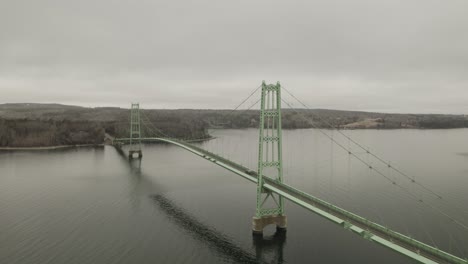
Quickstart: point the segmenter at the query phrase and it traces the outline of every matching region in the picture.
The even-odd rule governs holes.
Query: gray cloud
[[[115,1],[108,0],[96,1],[32,1],[16,0],[0,2],[0,97],[2,102],[51,102],[87,105],[127,106],[130,101],[139,101],[146,107],[169,108],[229,108],[239,102],[264,79],[270,82],[279,81],[313,107],[393,112],[468,113],[468,1],[462,0],[443,1],[427,0],[338,1],[334,0],[310,1]]]

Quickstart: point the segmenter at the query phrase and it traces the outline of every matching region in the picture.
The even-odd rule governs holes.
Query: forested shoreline
[[[98,145],[104,143],[105,133],[117,137],[128,137],[129,131],[129,110],[121,108],[90,108],[52,104],[2,104],[0,108],[0,147],[39,147],[73,145]],[[406,128],[429,129],[464,128],[468,126],[468,119],[463,115],[394,114],[361,112],[352,111],[284,109],[282,119],[283,129],[314,128],[366,129],[397,129]],[[208,130],[214,128],[228,128],[237,129],[258,127],[259,117],[259,110],[242,111],[178,109],[180,110],[141,110],[142,132],[143,136],[166,136],[184,139],[201,139],[210,137]]]

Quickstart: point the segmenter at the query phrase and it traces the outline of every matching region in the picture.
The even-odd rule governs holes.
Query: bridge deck
[[[345,210],[299,190],[283,183],[280,183],[268,177],[264,177],[264,188],[278,194],[291,201],[335,223],[342,227],[355,233],[366,239],[377,243],[409,257],[421,263],[448,263],[467,264],[467,261],[408,237]],[[258,174],[250,169],[201,148],[188,143],[172,139],[160,138],[142,138],[142,141],[158,141],[173,144],[183,148],[220,166],[257,184]],[[126,142],[130,139],[116,139],[115,142]]]

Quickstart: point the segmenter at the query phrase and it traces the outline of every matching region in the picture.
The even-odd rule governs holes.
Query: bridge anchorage
[[[287,219],[284,213],[284,200],[282,196],[264,188],[265,180],[263,175],[276,175],[274,180],[279,183],[283,183],[282,141],[281,108],[281,87],[279,82],[275,85],[272,84],[266,85],[263,80],[261,92],[261,102],[260,121],[259,128],[260,132],[259,137],[257,194],[256,207],[256,213],[252,221],[252,230],[254,235],[262,235],[264,227],[271,224],[275,224],[278,231],[286,231]]]

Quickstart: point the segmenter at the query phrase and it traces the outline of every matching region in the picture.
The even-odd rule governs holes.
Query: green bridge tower
[[[134,156],[134,154],[138,154],[138,158],[142,158],[141,141],[140,115],[139,103],[133,103],[131,104],[130,125],[130,142],[129,157],[131,160]]]
[[[264,227],[271,224],[275,224],[278,230],[285,231],[287,222],[286,216],[284,214],[284,204],[283,197],[272,192],[264,188],[264,174],[275,176],[273,179],[279,183],[283,182],[282,142],[281,105],[281,86],[278,81],[276,85],[272,84],[266,84],[263,80],[261,94],[261,101],[260,122],[259,127],[260,133],[259,137],[257,199],[256,204],[256,214],[253,218],[252,228],[254,234],[263,234]]]

